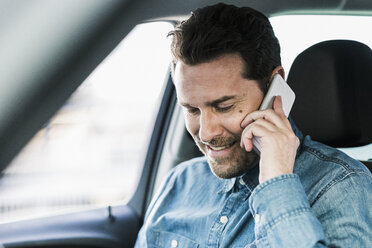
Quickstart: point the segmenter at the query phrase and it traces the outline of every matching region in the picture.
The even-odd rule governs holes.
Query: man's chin
[[[216,177],[223,179],[228,179],[238,177],[242,175],[246,172],[245,168],[243,168],[237,164],[225,163],[218,163],[218,162],[208,158],[208,163],[211,170]]]
[[[223,159],[214,159],[207,156],[208,163],[211,170],[216,177],[223,179],[228,179],[238,177],[244,174],[250,170],[252,168],[255,161],[256,155],[254,154],[249,154],[250,156],[235,158],[231,158],[227,157]]]

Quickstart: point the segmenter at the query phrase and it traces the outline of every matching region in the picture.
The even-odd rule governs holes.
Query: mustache
[[[241,136],[239,135],[230,135],[232,136],[224,137],[215,137],[208,141],[203,141],[199,138],[201,137],[197,137],[198,140],[197,141],[199,144],[216,147],[220,147],[230,145],[238,141],[240,142]]]

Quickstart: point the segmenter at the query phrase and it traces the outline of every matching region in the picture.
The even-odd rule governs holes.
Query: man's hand
[[[296,152],[299,145],[299,140],[292,130],[290,123],[283,111],[281,96],[276,96],[273,105],[273,109],[269,109],[265,110],[252,112],[245,117],[240,126],[244,129],[241,138],[241,147],[250,152],[253,148],[252,138],[255,136],[260,140],[261,149],[259,181],[261,183],[271,178],[284,174],[293,173],[293,169],[295,160]]]

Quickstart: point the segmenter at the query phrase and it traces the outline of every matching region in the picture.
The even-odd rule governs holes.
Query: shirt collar
[[[255,166],[245,174],[242,177],[241,175],[241,180],[245,183],[242,186],[246,187],[250,193],[254,190],[259,183],[259,179],[258,181],[259,175],[259,165],[258,161],[257,161]]]
[[[221,179],[222,181],[222,186],[220,190],[218,191],[219,195],[221,193],[226,193],[230,191],[234,187],[236,180],[236,178],[232,178],[230,179]]]
[[[254,163],[254,164],[253,168],[243,175],[242,176],[229,179],[219,179],[222,180],[222,184],[221,189],[217,192],[220,193],[226,193],[233,190],[234,186],[240,184],[240,180],[243,180],[245,186],[247,187],[249,191],[253,191],[253,190],[258,184],[259,167],[258,164],[259,160],[257,159]]]
[[[297,158],[301,152],[301,148],[303,143],[304,137],[303,133],[298,129],[293,120],[290,115],[288,118],[290,122],[292,129],[296,136],[299,138],[300,144],[297,150],[296,157]]]
[[[237,188],[242,187],[246,187],[251,193],[254,189],[259,183],[258,178],[259,174],[259,170],[258,161],[256,161],[254,167],[246,173],[243,175],[239,177],[228,179],[219,179],[222,180],[222,184],[221,189],[217,192],[220,193],[226,193],[233,190],[234,186],[237,185]],[[244,183],[243,185],[240,183],[241,179]]]

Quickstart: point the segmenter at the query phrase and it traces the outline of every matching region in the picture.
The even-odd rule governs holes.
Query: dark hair
[[[279,42],[275,36],[271,25],[267,17],[261,13],[249,7],[243,7],[239,8],[235,6],[220,3],[215,5],[197,9],[192,13],[190,18],[182,22],[172,31],[167,35],[173,37],[171,48],[173,56],[173,70],[177,61],[181,61],[186,64],[191,65],[195,65],[210,61],[227,54],[232,54],[236,53],[240,55],[244,63],[243,77],[252,80],[258,80],[261,91],[266,92],[268,83],[273,69],[281,64]]]

